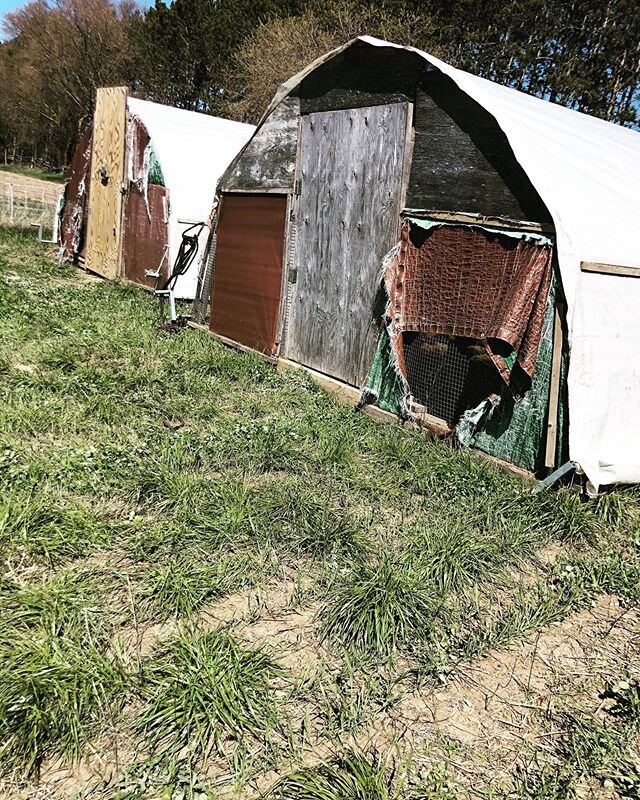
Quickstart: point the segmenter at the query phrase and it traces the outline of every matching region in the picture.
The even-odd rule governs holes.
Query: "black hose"
[[[182,240],[174,264],[173,269],[162,288],[164,290],[173,289],[178,278],[186,272],[193,262],[196,256],[199,246],[199,236],[205,224],[203,221],[192,225],[183,231],[182,236]],[[188,233],[196,228],[199,230],[194,234]]]

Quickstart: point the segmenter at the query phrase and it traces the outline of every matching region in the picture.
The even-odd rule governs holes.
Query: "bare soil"
[[[640,617],[636,611],[622,608],[614,596],[601,596],[590,609],[575,614],[507,650],[497,650],[458,669],[450,679],[443,678],[441,685],[408,689],[389,710],[374,714],[366,726],[339,744],[375,750],[393,761],[412,751],[413,771],[430,770],[446,760],[464,796],[475,796],[478,785],[508,791],[516,767],[530,764],[536,752],[553,752],[554,731],[547,723],[554,713],[577,706],[594,715],[602,709],[601,693],[608,682],[630,674],[640,677]],[[272,583],[257,597],[255,591],[240,592],[208,606],[198,615],[203,628],[229,623],[240,643],[268,648],[291,682],[316,672],[329,673],[338,666],[314,638],[316,607],[291,608],[291,600],[295,585],[292,580]],[[140,755],[120,736],[102,736],[76,768],[63,767],[58,761],[45,764],[40,785],[0,790],[0,797],[37,800],[54,797],[71,797],[80,792],[95,792]],[[312,698],[293,709],[294,727],[304,717],[308,728],[304,742],[295,752],[295,764],[313,765],[336,749],[323,735],[322,719]],[[225,784],[232,774],[228,760],[218,758],[202,766],[203,773],[220,781],[221,798],[252,798],[270,785],[277,772],[256,765],[255,774],[239,795],[231,783]],[[131,659],[148,657],[154,646],[174,633],[177,622],[150,625],[141,632],[126,631],[122,640]],[[611,797],[611,793],[594,786],[584,786],[584,797]]]

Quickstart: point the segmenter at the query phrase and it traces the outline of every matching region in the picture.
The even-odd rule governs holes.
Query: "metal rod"
[[[536,494],[546,489],[550,488],[562,478],[570,472],[576,469],[579,465],[573,461],[568,461],[543,480],[537,483],[532,489],[532,493]]]
[[[30,223],[30,226],[33,227],[38,228],[38,238],[40,242],[45,243],[49,243],[53,244],[57,243],[56,239],[44,239],[42,234],[43,230],[43,223]]]

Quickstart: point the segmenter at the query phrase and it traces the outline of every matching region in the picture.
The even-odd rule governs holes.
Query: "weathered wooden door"
[[[108,278],[117,278],[120,273],[123,195],[122,191],[124,175],[126,135],[126,87],[98,89],[94,116],[88,215],[85,263],[89,269]]]
[[[352,385],[360,386],[367,375],[376,344],[380,313],[374,306],[379,289],[382,259],[397,239],[403,180],[403,167],[409,107],[405,102],[387,105],[307,114],[302,117],[298,174],[300,195],[297,217],[295,279],[286,346],[287,357]]]

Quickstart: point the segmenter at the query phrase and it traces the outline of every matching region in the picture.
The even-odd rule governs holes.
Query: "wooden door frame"
[[[414,125],[415,113],[415,101],[406,101],[407,110],[406,117],[405,142],[403,160],[400,197],[397,231],[397,238],[400,239],[402,224],[402,212],[406,205],[406,201],[409,185],[415,139],[415,129]]]

